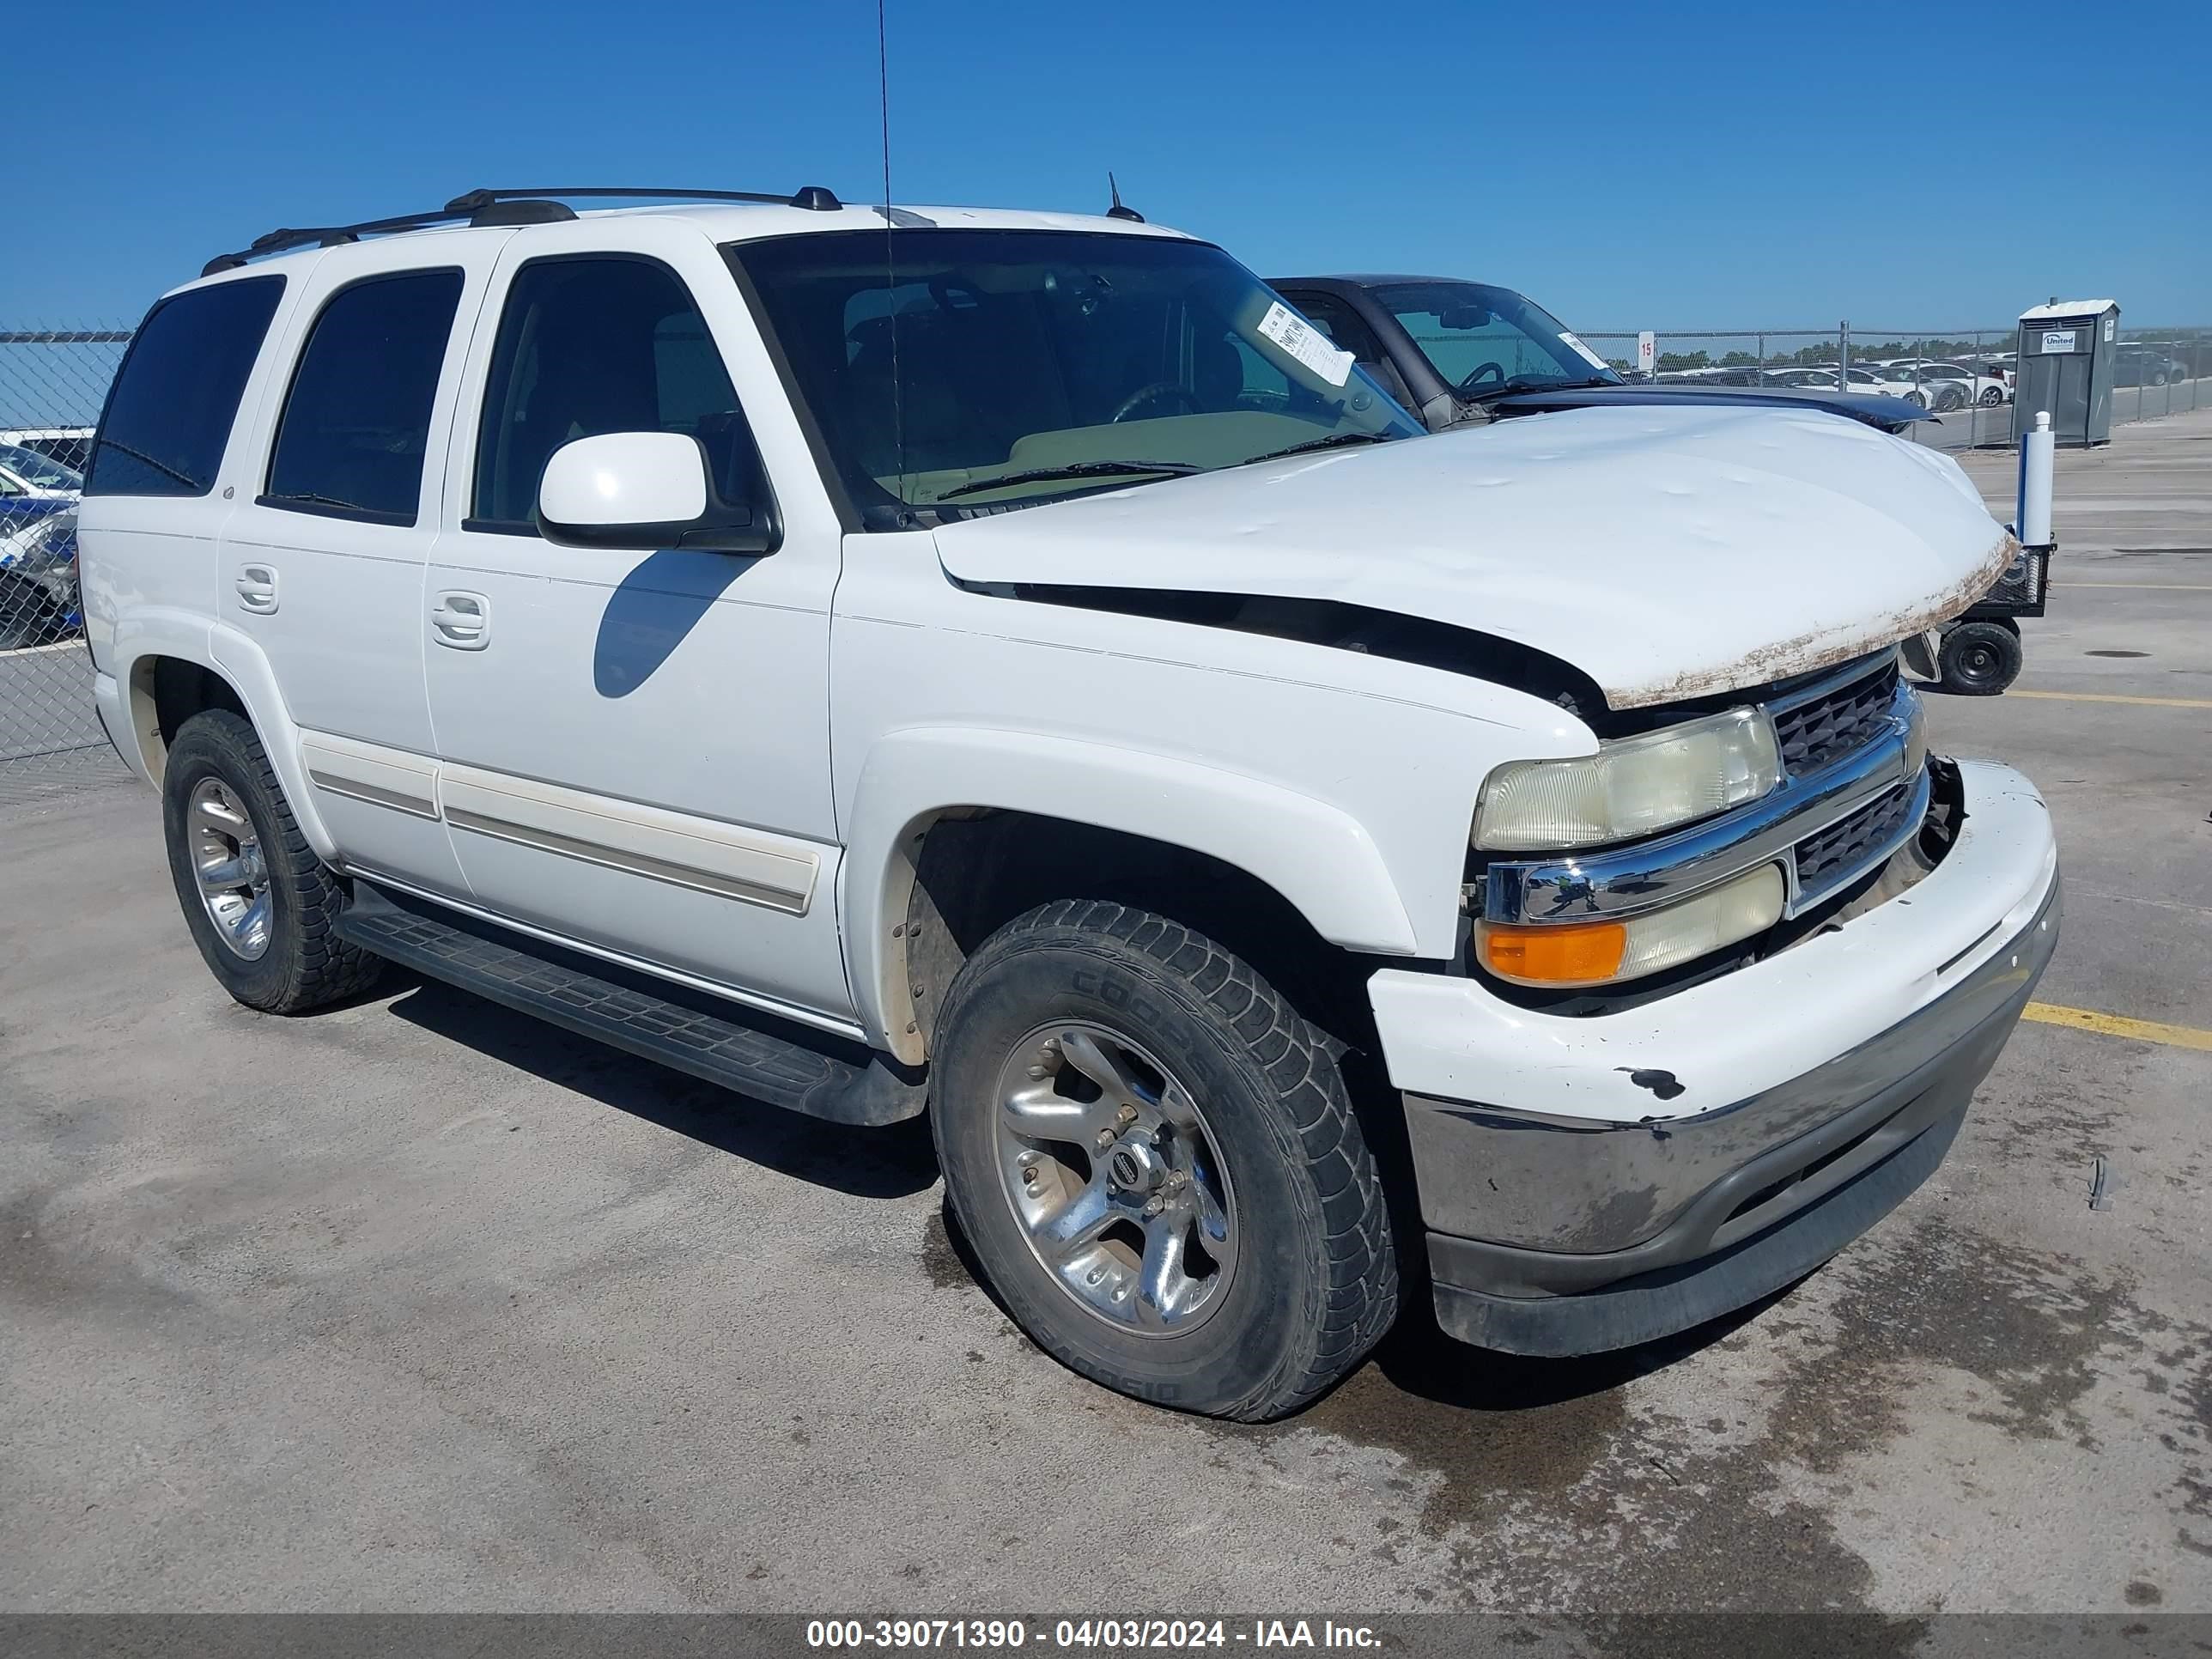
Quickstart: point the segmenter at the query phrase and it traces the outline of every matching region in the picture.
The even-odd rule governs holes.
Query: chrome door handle
[[[489,601],[481,594],[456,591],[439,593],[429,617],[437,642],[454,649],[481,650],[489,641]]]
[[[240,608],[251,613],[264,615],[274,613],[278,609],[277,577],[273,568],[258,565],[247,565],[240,568],[234,580],[234,589]]]

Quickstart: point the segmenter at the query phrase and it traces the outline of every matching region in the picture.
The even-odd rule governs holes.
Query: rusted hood
[[[1572,663],[1595,679],[1614,708],[1636,707],[1747,686],[1840,661],[1948,620],[1989,588],[2015,550],[1956,464],[1942,454],[1827,413],[1670,406],[1578,410],[1176,479],[945,526],[935,536],[947,572],[970,582],[1224,592],[1331,600],[1445,622],[1522,642]]]

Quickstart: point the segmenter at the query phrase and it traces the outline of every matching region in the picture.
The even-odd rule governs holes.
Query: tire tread
[[[1398,1310],[1396,1262],[1382,1185],[1326,1040],[1250,965],[1202,933],[1152,911],[1110,901],[1067,899],[1048,902],[1006,925],[992,943],[1012,950],[1029,941],[1072,942],[1067,935],[1103,936],[1143,956],[1211,1009],[1236,1035],[1276,1093],[1293,1139],[1307,1157],[1321,1204],[1326,1282],[1304,1341],[1289,1344],[1277,1368],[1218,1414],[1239,1420],[1266,1420],[1296,1412],[1335,1384],[1388,1332]]]
[[[270,821],[260,829],[273,888],[280,879],[287,884],[290,926],[279,928],[270,950],[283,952],[280,972],[269,985],[247,988],[223,970],[223,959],[202,946],[218,977],[237,1000],[270,1013],[301,1013],[363,992],[374,985],[385,966],[383,959],[339,936],[335,926],[347,894],[343,881],[322,863],[301,831],[258,734],[248,720],[228,710],[215,708],[194,715],[179,728],[169,757],[173,768],[202,745],[259,797],[249,805]],[[178,872],[178,887],[189,919],[197,899]]]

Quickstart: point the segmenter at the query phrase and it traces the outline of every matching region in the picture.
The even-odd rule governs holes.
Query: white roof
[[[2020,314],[2020,321],[2029,322],[2097,314],[2108,310],[2118,311],[2118,301],[2107,299],[2056,301],[2029,308]]]

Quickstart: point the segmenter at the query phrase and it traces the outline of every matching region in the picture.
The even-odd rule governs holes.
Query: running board
[[[647,977],[447,911],[358,879],[335,925],[338,935],[380,957],[586,1036],[787,1109],[848,1124],[877,1127],[919,1115],[926,1092],[921,1082],[869,1049],[823,1036],[818,1048],[742,1022],[735,1007],[696,993],[690,1006],[646,988]],[[823,1051],[833,1044],[850,1057]]]

